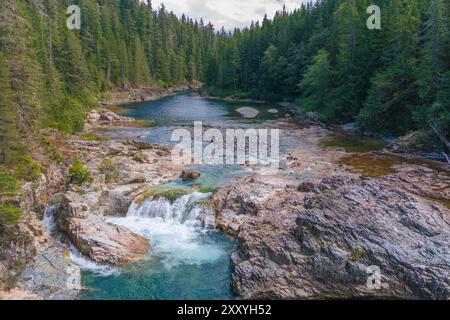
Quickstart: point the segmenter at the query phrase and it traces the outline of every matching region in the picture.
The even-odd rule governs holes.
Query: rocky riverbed
[[[68,183],[68,164],[50,165],[38,181],[24,184],[21,203],[26,219],[19,225],[21,238],[17,244],[11,243],[10,252],[2,252],[7,256],[4,261],[22,261],[26,265],[22,274],[11,275],[19,278],[18,287],[13,291],[1,294],[6,298],[22,298],[67,299],[76,298],[81,289],[80,268],[71,260],[71,246],[78,252],[95,262],[112,265],[121,265],[145,258],[151,249],[151,244],[147,240],[124,227],[114,225],[107,221],[106,216],[124,216],[134,199],[152,186],[166,183],[178,177],[182,171],[182,167],[172,164],[169,148],[136,141],[119,141],[100,139],[94,141],[90,135],[88,140],[74,135],[65,139],[63,148],[73,157],[82,161],[92,176],[92,182],[79,186]],[[131,120],[108,111],[93,111],[88,117],[88,128],[122,125]],[[2,263],[2,279],[11,276]]]
[[[213,196],[208,206],[215,210],[216,226],[236,240],[231,256],[232,270],[231,279],[234,293],[243,299],[378,298],[406,298],[449,299],[450,295],[450,211],[448,207],[450,176],[448,167],[437,163],[423,162],[397,156],[394,161],[387,150],[361,150],[327,146],[323,141],[333,137],[333,132],[314,124],[305,125],[283,118],[267,122],[264,126],[281,129],[283,135],[298,142],[291,147],[283,159],[282,169],[276,175],[263,175],[264,171],[253,167],[253,175],[236,179],[219,189]],[[63,147],[72,156],[81,160],[94,178],[89,184],[78,186],[67,183],[68,166],[64,164],[50,166],[38,181],[24,185],[21,203],[27,218],[20,225],[21,242],[12,243],[4,261],[18,261],[15,256],[25,257],[23,272],[12,276],[19,278],[17,289],[1,294],[0,298],[35,299],[75,299],[82,290],[79,267],[71,258],[73,251],[95,262],[108,265],[122,265],[147,258],[153,247],[148,240],[125,227],[110,223],[108,216],[124,217],[132,203],[150,188],[178,179],[185,168],[171,163],[170,148],[141,141],[124,141],[73,137],[66,138]],[[134,119],[120,116],[108,110],[98,110],[87,116],[87,128],[91,133],[98,129],[129,125]],[[381,288],[372,290],[367,285],[369,266],[378,266],[381,272]],[[8,265],[0,264],[0,279],[6,278]],[[364,170],[375,165],[390,170]]]
[[[450,299],[450,209],[435,199],[450,199],[450,174],[445,165],[433,169],[427,166],[404,163],[394,167],[396,173],[376,178],[368,178],[363,175],[351,173],[346,166],[337,164],[342,157],[349,156],[343,149],[323,148],[318,141],[332,134],[324,129],[313,126],[303,129],[293,128],[286,124],[284,131],[304,141],[306,147],[292,149],[287,161],[287,168],[275,176],[253,176],[236,181],[219,191],[214,197],[219,227],[237,239],[232,255],[232,281],[234,290],[239,297],[246,299],[365,298],[394,298]],[[367,271],[370,266],[379,266],[382,276],[380,289],[370,289],[367,285],[368,275]],[[369,153],[351,155],[362,160],[375,155]]]

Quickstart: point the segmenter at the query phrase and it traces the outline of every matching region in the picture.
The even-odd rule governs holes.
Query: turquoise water
[[[169,266],[158,256],[149,261],[132,265],[120,271],[120,273],[107,276],[101,276],[88,271],[83,271],[83,286],[90,289],[83,294],[82,299],[145,300],[214,300],[219,299],[228,300],[233,299],[230,283],[230,261],[229,256],[233,243],[229,238],[217,232],[203,235],[198,243],[199,247],[216,248],[218,255],[204,261],[200,259],[197,263],[193,261],[181,262],[177,265]]]
[[[111,222],[128,227],[133,231],[149,239],[153,249],[146,261],[121,268],[112,268],[95,265],[82,258],[77,258],[79,264],[85,267],[82,276],[83,285],[86,289],[80,299],[148,299],[152,300],[165,299],[173,300],[190,299],[234,299],[230,284],[230,256],[233,245],[233,241],[221,233],[199,223],[201,209],[191,203],[209,196],[196,193],[174,204],[161,200],[144,202],[141,208],[132,206],[126,218],[111,218]],[[127,128],[107,133],[114,138],[121,139],[137,138],[157,144],[170,144],[172,130],[181,126],[193,126],[193,121],[203,121],[205,126],[212,126],[218,128],[240,128],[253,127],[284,115],[281,110],[275,114],[271,105],[232,103],[185,95],[180,95],[153,102],[146,102],[128,105],[124,114],[140,120],[151,120],[154,125],[150,128]],[[217,188],[237,177],[252,174],[251,170],[236,165],[212,166],[203,165],[194,168],[203,174],[199,179],[190,182],[174,181],[168,186],[200,185],[204,187]],[[260,111],[255,119],[245,119],[236,110],[242,107],[251,107]]]
[[[131,104],[124,107],[129,110],[123,114],[138,119],[148,119],[153,121],[156,127],[166,127],[184,125],[188,125],[192,126],[194,121],[203,121],[205,125],[218,126],[228,125],[233,127],[239,124],[244,124],[259,123],[263,121],[277,119],[281,113],[272,113],[268,110],[279,108],[269,104],[228,102],[219,100],[208,99],[198,96],[185,95],[184,94],[165,98],[152,102],[143,102]],[[244,119],[237,110],[242,107],[250,107],[258,110],[259,114],[253,119]]]

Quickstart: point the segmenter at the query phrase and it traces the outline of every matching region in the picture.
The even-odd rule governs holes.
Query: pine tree
[[[329,104],[328,93],[330,89],[332,72],[329,59],[329,54],[324,50],[320,50],[314,58],[312,63],[307,69],[303,79],[300,83],[299,86],[301,98],[300,99],[300,104],[303,109],[309,111],[318,111],[322,113],[325,118],[332,117],[334,111],[329,109]]]
[[[0,164],[13,165],[21,155],[20,148],[18,149],[19,142],[18,131],[16,125],[16,116],[13,101],[13,94],[11,86],[8,67],[3,56],[0,53],[0,129]]]

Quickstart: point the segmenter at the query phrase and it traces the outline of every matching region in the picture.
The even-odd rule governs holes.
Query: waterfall
[[[109,266],[100,264],[90,260],[82,255],[75,247],[73,244],[70,244],[70,257],[72,262],[79,267],[84,270],[88,270],[94,274],[105,277],[113,275],[119,275],[119,269]],[[59,212],[59,207],[55,205],[51,205],[45,209],[44,216],[44,222],[50,235],[56,240],[54,241],[61,241],[58,237],[58,227],[56,221],[56,217]]]
[[[155,199],[147,199],[141,204],[133,203],[130,208],[127,215],[129,217],[154,218],[158,218],[165,222],[173,222],[206,231],[215,228],[215,212],[210,208],[201,204],[201,201],[209,198],[212,194],[206,194],[194,192],[194,193],[187,195],[181,197],[172,203],[168,200],[163,198]]]
[[[118,276],[120,273],[119,269],[112,266],[99,264],[89,259],[82,255],[74,245],[70,245],[70,257],[73,263],[74,263],[82,269],[89,271],[92,273],[102,277],[114,276]]]
[[[134,232],[148,238],[152,246],[152,256],[159,258],[168,269],[181,264],[199,264],[213,262],[223,256],[224,252],[223,248],[215,242],[214,238],[209,234],[215,230],[215,212],[204,203],[212,194],[194,193],[183,196],[173,202],[163,198],[155,199],[148,199],[139,204],[135,202],[130,207],[127,216],[123,218],[110,218],[111,222],[128,228]]]

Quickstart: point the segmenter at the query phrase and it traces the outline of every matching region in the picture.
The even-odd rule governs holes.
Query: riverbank
[[[121,89],[119,88],[115,90],[105,93],[106,99],[99,100],[99,103],[104,106],[118,106],[138,102],[150,101],[154,101],[180,93],[199,89],[202,83],[194,82],[190,83],[182,84],[166,88],[158,86],[153,87],[149,87],[127,88]]]
[[[146,258],[151,246],[147,240],[125,228],[111,224],[106,217],[125,215],[134,199],[143,192],[153,186],[166,183],[178,177],[184,168],[172,164],[168,148],[135,141],[116,141],[97,137],[94,133],[89,132],[64,138],[55,132],[45,133],[47,144],[53,146],[51,155],[59,161],[42,160],[43,170],[41,175],[37,180],[23,184],[20,205],[23,212],[21,222],[15,227],[20,234],[20,238],[10,244],[8,251],[2,251],[3,261],[10,262],[10,266],[1,267],[1,284],[3,289],[15,288],[10,292],[4,292],[0,295],[6,299],[36,298],[49,299],[75,299],[82,289],[80,264],[75,263],[74,255],[81,254],[92,261],[101,264],[113,265],[124,264]],[[88,117],[88,126],[97,127],[114,126],[118,120],[123,126],[128,122],[122,117],[106,111],[98,117]],[[74,159],[80,162],[90,178],[82,183],[71,183],[70,178]],[[16,261],[21,261],[20,267]]]
[[[447,246],[450,240],[450,211],[445,201],[450,195],[448,184],[450,173],[445,165],[411,164],[406,159],[393,164],[379,158],[378,165],[390,167],[393,171],[374,177],[367,176],[365,171],[354,171],[355,167],[343,164],[341,160],[349,157],[373,167],[381,153],[389,160],[390,154],[383,151],[348,152],[343,148],[326,147],[320,141],[329,139],[333,132],[314,126],[300,129],[287,123],[278,123],[285,133],[294,136],[304,142],[307,147],[291,149],[286,162],[287,168],[275,176],[254,176],[236,180],[213,196],[220,228],[237,239],[232,255],[232,281],[234,290],[239,297],[246,299],[365,298],[448,299],[450,294],[449,272],[447,267],[450,257]],[[374,265],[380,267],[382,274],[382,287],[377,291],[367,287],[367,269]]]
[[[202,182],[194,180],[188,189],[171,188],[170,193],[155,192],[152,188],[178,179],[184,167],[174,165],[170,158],[170,148],[141,141],[103,139],[95,135],[95,128],[115,128],[119,125],[132,125],[133,119],[99,109],[88,116],[89,132],[80,135],[52,140],[67,159],[78,158],[92,177],[88,183],[78,185],[68,182],[70,162],[49,165],[39,180],[24,186],[22,203],[27,219],[20,226],[27,229],[30,241],[29,255],[19,279],[19,289],[46,299],[73,299],[79,297],[82,287],[80,266],[75,261],[90,264],[104,272],[114,272],[114,266],[150,259],[154,243],[141,235],[157,230],[166,245],[180,255],[180,246],[188,245],[183,251],[197,248],[198,242],[182,243],[194,236],[195,230],[176,229],[195,208],[188,225],[213,225],[236,240],[231,255],[231,282],[236,295],[244,299],[365,298],[411,298],[448,299],[449,289],[447,266],[450,260],[446,247],[449,242],[450,215],[448,207],[450,173],[441,163],[421,162],[416,159],[396,158],[373,141],[344,143],[336,139],[336,133],[321,126],[297,122],[284,116],[262,122],[263,127],[281,129],[283,141],[289,141],[287,152],[282,152],[282,166],[279,174],[267,176],[261,168],[246,167],[246,177],[233,179],[214,192],[211,200],[195,194]],[[366,287],[367,268],[374,265],[381,267],[385,286],[380,290],[371,290]],[[169,224],[162,224],[157,220],[148,220],[147,215],[170,213]],[[176,246],[172,245],[170,230],[184,230]],[[198,259],[206,259],[201,250],[197,250]],[[202,274],[222,269],[201,269]],[[218,112],[217,123],[222,123],[222,113]],[[180,202],[170,203],[170,196]],[[156,249],[161,251],[161,243],[156,243]],[[225,277],[217,282],[224,286]],[[163,294],[149,297],[171,297]],[[143,280],[138,275],[136,286]],[[184,272],[177,275],[183,281]],[[110,280],[120,286],[120,280]],[[189,193],[195,195],[194,204]],[[135,216],[124,218],[130,212]],[[209,253],[219,254],[210,248]]]

